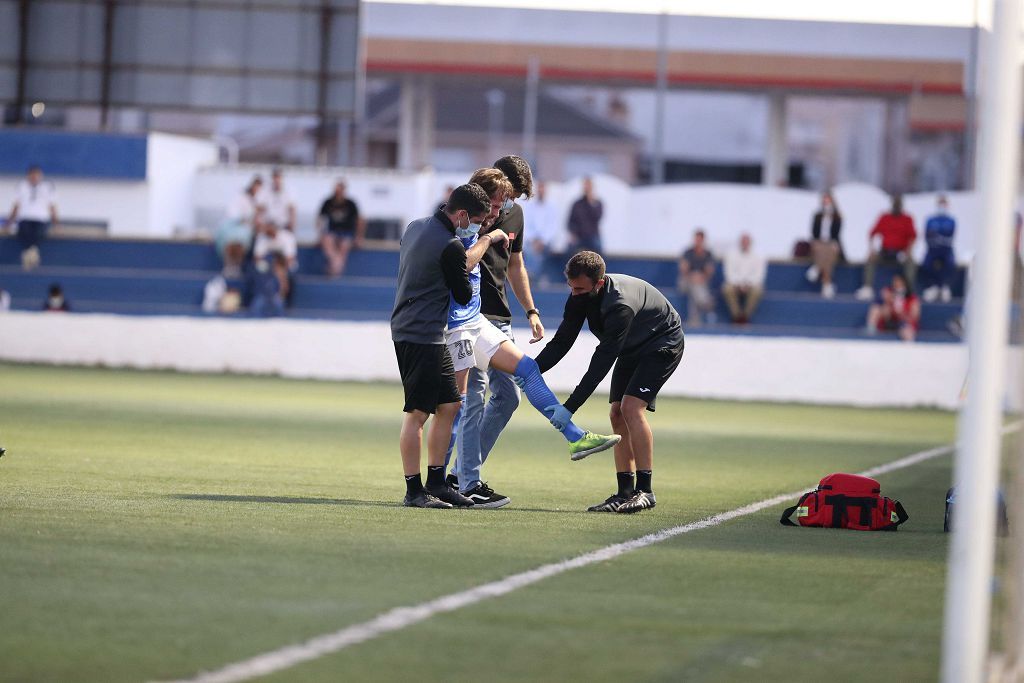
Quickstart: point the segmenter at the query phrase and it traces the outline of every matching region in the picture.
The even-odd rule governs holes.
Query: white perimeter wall
[[[295,378],[399,382],[399,377],[387,323],[272,320],[245,320],[10,312],[0,315],[0,360],[185,371],[272,374]],[[952,344],[901,344],[896,342],[709,336],[690,335],[682,364],[662,393],[669,395],[704,398],[801,402],[841,405],[956,408],[967,367],[966,347]],[[593,336],[584,332],[568,356],[544,376],[563,400],[584,374],[596,344]],[[1022,353],[1016,350],[1009,377],[1018,377]],[[606,379],[594,401],[606,402],[608,383]],[[523,345],[525,351],[536,356],[543,344]],[[1019,394],[1007,403],[1015,408],[1022,404]],[[518,330],[517,338],[528,339],[527,330]]]
[[[753,236],[755,249],[774,259],[790,258],[795,241],[809,238],[811,217],[821,201],[818,193],[804,190],[733,184],[680,184],[634,188],[612,176],[595,176],[595,190],[606,206],[602,227],[605,253],[675,258],[691,242],[694,229],[700,227],[706,230],[712,249],[721,254],[734,246],[745,230]],[[430,173],[404,174],[399,172],[332,168],[285,170],[285,186],[297,204],[298,235],[303,242],[313,239],[316,213],[338,177],[346,178],[349,193],[366,216],[399,220],[402,225],[434,211],[445,187],[467,181],[464,175]],[[268,179],[270,166],[224,167],[220,166],[201,169],[195,181],[196,224],[202,232],[213,231],[226,214],[227,208],[255,173]],[[867,257],[867,235],[877,218],[891,207],[889,197],[880,189],[864,184],[845,184],[834,189],[834,195],[844,217],[842,240],[848,258],[859,262]],[[975,251],[975,236],[980,207],[974,192],[948,193],[951,211],[958,221],[955,245],[960,262],[967,263]],[[571,204],[581,195],[581,180],[547,184],[548,201],[557,207],[556,244],[563,248],[567,239],[565,228]],[[905,195],[904,208],[913,218],[920,234],[927,218],[935,212],[937,193]],[[923,258],[925,242],[917,240],[917,259]],[[1013,218],[1007,217],[1007,230],[1012,229]]]
[[[147,180],[130,181],[64,178],[60,176],[46,176],[56,186],[58,217],[72,221],[95,221],[107,224],[108,234],[113,237],[165,238],[181,232],[192,232],[194,183],[198,169],[217,163],[218,148],[214,143],[205,140],[154,132],[147,137]],[[24,179],[19,176],[0,176],[0,212],[5,219],[15,198],[17,185]]]

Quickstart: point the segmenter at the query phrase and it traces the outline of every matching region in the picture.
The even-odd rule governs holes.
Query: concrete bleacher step
[[[820,281],[812,283],[804,276],[810,264],[789,262],[772,262],[766,278],[765,288],[769,291],[820,293],[821,289]],[[863,264],[838,266],[833,274],[833,281],[838,293],[854,293],[863,283]],[[879,287],[889,282],[896,269],[891,267],[878,267],[874,286]],[[952,289],[955,298],[961,298],[963,294],[965,269],[960,268],[954,278]],[[921,273],[917,279],[921,279]]]
[[[754,323],[771,327],[798,328],[827,328],[830,334],[837,334],[838,328],[861,329],[865,325],[869,302],[859,301],[853,295],[838,296],[834,299],[828,300],[814,294],[796,294],[780,292],[769,292],[764,297],[754,317]],[[957,301],[947,304],[923,304],[922,310],[921,330],[945,331],[949,320],[960,313],[962,307]],[[556,325],[566,302],[567,290],[555,290],[546,288],[533,291],[536,306],[543,312],[545,325],[551,320]],[[662,292],[684,317],[684,328],[688,307],[686,297],[673,290],[662,289]],[[719,296],[715,313],[720,321],[729,321],[729,314],[726,306]]]
[[[12,237],[0,237],[0,288],[10,291],[16,309],[36,310],[41,307],[51,282],[60,282],[76,311],[132,314],[202,315],[199,307],[206,282],[221,268],[211,243],[53,238],[42,244],[43,267],[27,273],[20,269],[18,244]],[[861,266],[839,266],[835,279],[841,295],[830,301],[821,298],[817,287],[804,279],[806,264],[795,262],[770,263],[767,292],[751,326],[738,328],[723,322],[691,331],[701,334],[787,335],[811,337],[861,338],[869,303],[856,300],[851,293],[860,285]],[[397,251],[353,251],[345,277],[332,279],[323,276],[322,259],[316,247],[305,246],[300,249],[300,269],[290,316],[299,318],[387,321],[394,301],[398,259]],[[608,257],[609,272],[626,272],[655,283],[686,318],[686,299],[676,291],[677,265],[675,259]],[[544,286],[533,272],[534,299],[552,335],[559,321],[569,291],[557,271]],[[962,301],[956,300],[948,304],[924,304],[921,339],[951,341],[955,338],[945,330],[949,321],[960,313]],[[728,321],[726,306],[719,296],[717,311],[719,321]],[[516,324],[526,324],[519,307],[512,304]],[[892,271],[879,268],[879,280]],[[715,283],[722,279],[720,266]]]
[[[40,248],[42,264],[48,267],[132,268],[213,273],[220,270],[222,263],[211,242],[177,242],[158,240],[133,240],[63,238],[44,241]],[[398,274],[398,251],[356,250],[351,253],[346,274],[355,277],[368,277]],[[299,248],[299,273],[306,275],[321,275],[324,271],[324,260],[318,247],[306,245]],[[0,266],[20,264],[20,247],[14,237],[0,237]]]

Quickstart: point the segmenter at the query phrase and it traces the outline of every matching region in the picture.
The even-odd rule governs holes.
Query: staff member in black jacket
[[[391,320],[391,330],[405,395],[404,416],[400,439],[400,448],[407,489],[404,504],[410,507],[435,508],[468,507],[474,503],[444,483],[444,463],[453,421],[461,405],[460,394],[456,386],[453,362],[442,339],[451,297],[461,304],[468,303],[473,293],[466,269],[467,251],[455,234],[456,229],[482,223],[490,212],[490,200],[480,185],[466,184],[454,189],[448,202],[432,216],[412,222],[402,237],[396,298]],[[428,463],[426,488],[422,482],[420,468],[423,428],[429,416],[436,412],[437,416],[428,435]],[[469,255],[477,259],[492,242],[507,243],[507,235],[498,229],[472,248]]]
[[[589,511],[631,513],[655,507],[656,501],[652,488],[653,437],[645,412],[655,410],[655,400],[660,389],[679,365],[683,354],[684,340],[680,317],[665,297],[654,287],[641,279],[619,274],[606,274],[603,258],[595,252],[583,251],[569,259],[565,272],[571,292],[566,304],[562,321],[554,337],[535,360],[543,373],[559,362],[573,345],[585,321],[600,341],[586,373],[565,403],[554,411],[551,421],[556,427],[566,421],[587,400],[614,365],[609,396],[611,421],[614,431],[623,437],[614,450],[619,491],[602,503],[589,507]]]

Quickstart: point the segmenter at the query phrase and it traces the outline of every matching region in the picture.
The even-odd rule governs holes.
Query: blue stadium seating
[[[75,311],[132,314],[201,315],[200,304],[204,285],[221,267],[210,243],[133,240],[55,238],[42,243],[42,268],[26,273],[19,267],[19,247],[12,237],[0,239],[0,287],[11,293],[14,309],[39,310],[51,282],[60,282]],[[813,337],[862,338],[867,304],[854,299],[853,292],[861,283],[861,266],[841,265],[835,279],[840,295],[826,301],[804,277],[806,263],[780,262],[770,264],[765,297],[751,325],[739,327],[724,323],[704,326],[694,332],[712,334],[779,335]],[[324,261],[317,248],[302,246],[294,300],[290,313],[291,317],[387,321],[394,299],[394,280],[398,266],[398,251],[354,251],[344,278],[331,280],[321,275]],[[677,265],[674,259],[609,257],[609,271],[629,273],[648,280],[660,288],[685,316],[686,300],[676,290]],[[962,309],[963,272],[959,273],[953,303],[923,305],[921,341],[956,341],[945,327]],[[564,284],[534,285],[535,301],[551,331],[558,324],[567,293]],[[720,322],[729,320],[724,303],[720,299],[717,312]],[[879,279],[889,276],[880,268]]]

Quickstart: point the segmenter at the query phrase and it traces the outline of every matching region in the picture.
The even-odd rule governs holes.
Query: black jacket
[[[543,373],[559,362],[573,345],[585,321],[600,342],[592,357],[588,370],[564,405],[572,412],[576,411],[591,395],[619,357],[635,357],[667,348],[675,348],[683,343],[683,331],[679,315],[661,292],[644,280],[622,274],[606,274],[604,287],[595,295],[570,296],[566,303],[563,320],[553,338],[535,359]]]
[[[433,216],[412,222],[403,234],[400,252],[400,261],[395,301],[391,321],[392,341],[425,344],[442,344],[451,296],[460,304],[467,304],[472,296],[472,289],[466,269],[466,249],[454,233],[454,227],[446,214],[439,209]]]

